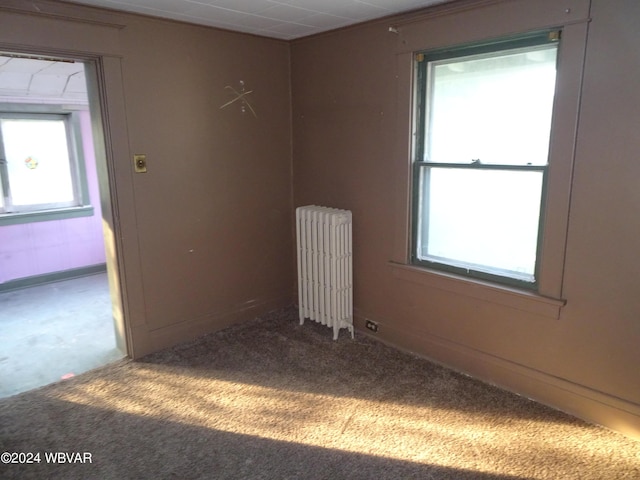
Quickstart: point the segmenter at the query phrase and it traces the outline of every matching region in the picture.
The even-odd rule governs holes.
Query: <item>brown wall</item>
[[[96,60],[103,89],[102,94],[107,142],[106,169],[111,177],[112,219],[106,218],[116,236],[107,245],[111,256],[116,249],[122,290],[124,325],[130,353],[135,357],[290,303],[294,286],[293,268],[289,46],[286,42],[155,19],[44,1],[29,2],[8,0],[0,8],[0,45],[3,50],[46,53]],[[219,107],[235,97],[225,86],[240,88],[239,81],[243,80],[257,118],[248,111],[242,115],[239,101],[224,109]],[[133,173],[133,153],[147,154],[148,173]]]
[[[153,328],[154,347],[174,343],[174,335],[183,336],[183,321],[204,332],[236,319],[237,314],[253,315],[291,301],[292,284],[291,191],[291,162],[289,49],[286,43],[244,35],[233,34],[181,24],[132,17],[120,36],[124,46],[123,76],[131,152],[147,154],[149,173],[134,176],[135,206],[143,281],[146,323]],[[228,85],[240,92],[242,80],[257,118],[246,107],[243,115],[239,101],[220,110],[220,106],[235,98]]]
[[[633,435],[640,436],[640,320],[640,266],[637,256],[640,164],[636,159],[640,150],[640,96],[636,95],[640,74],[639,39],[640,4],[634,0],[563,1],[481,2],[473,9],[425,11],[422,15],[389,19],[292,42],[294,205],[322,204],[354,211],[354,267],[356,323],[361,329],[365,318],[379,322],[378,338],[405,349],[414,351],[522,394]],[[556,125],[559,165],[566,165],[565,182],[552,187],[557,240],[550,238],[546,265],[560,280],[545,298],[533,298],[505,289],[494,289],[436,274],[429,275],[389,263],[406,259],[408,204],[408,98],[411,76],[406,70],[405,53],[415,45],[440,46],[569,23],[564,59],[578,75],[572,84],[568,73],[561,81],[558,94],[565,117],[576,121]],[[390,24],[398,27],[398,35],[387,31]]]
[[[108,254],[115,254],[122,293],[122,313],[130,351],[135,357],[290,302],[294,284],[293,206],[315,203],[353,210],[356,325],[369,318],[380,323],[379,338],[599,423],[640,437],[639,347],[640,329],[640,269],[636,260],[639,161],[640,98],[637,94],[640,4],[634,0],[507,0],[501,3],[480,1],[471,9],[397,17],[288,43],[240,34],[40,0],[5,0],[0,8],[0,46],[3,50],[60,54],[97,61],[106,138],[105,169],[111,181],[112,197],[104,200]],[[558,126],[563,164],[569,167],[553,191],[556,239],[549,242],[547,264],[560,281],[541,298],[398,267],[406,255],[408,144],[407,53],[416,42],[433,46],[563,23],[565,18],[576,24],[568,30],[588,30],[588,39],[571,34],[572,52],[586,52],[565,59],[579,75],[577,84],[563,85],[561,95],[568,121]],[[219,106],[232,98],[223,87],[235,86],[244,79],[259,118],[240,113],[237,103],[221,111]],[[149,173],[133,174],[132,154],[147,153]],[[398,35],[387,31],[390,22],[400,26]]]

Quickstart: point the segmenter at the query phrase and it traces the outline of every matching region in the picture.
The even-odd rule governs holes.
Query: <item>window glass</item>
[[[447,263],[463,268],[471,268],[488,273],[507,276],[530,282],[534,280],[543,175],[542,171],[526,171],[434,168],[423,170],[423,175],[430,177],[430,187],[422,200],[422,210],[428,218],[429,222],[423,222],[424,231],[419,240],[420,250],[417,256],[422,260]]]
[[[476,276],[535,286],[544,190],[555,87],[557,43],[550,43],[545,35],[538,38],[500,43],[489,46],[463,48],[420,58],[418,65],[417,126],[417,153],[414,188],[414,259],[416,263]]]
[[[425,160],[434,162],[457,163],[468,163],[473,160],[479,160],[484,163],[507,164],[545,164],[547,159],[551,121],[551,111],[555,87],[556,44],[517,49],[507,52],[497,52],[430,62],[429,77],[431,84],[429,99],[429,121]]]
[[[19,210],[23,207],[46,205],[72,205],[74,200],[74,192],[65,121],[60,120],[4,119],[0,123],[6,159],[8,183],[10,187],[11,202],[14,208]]]

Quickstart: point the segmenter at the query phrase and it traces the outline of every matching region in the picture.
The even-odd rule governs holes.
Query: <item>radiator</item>
[[[352,239],[352,218],[351,211],[311,205],[296,208],[297,263],[298,271],[298,297],[300,326],[307,318],[333,328],[333,340],[337,339],[341,328],[347,328],[354,338],[353,317]]]

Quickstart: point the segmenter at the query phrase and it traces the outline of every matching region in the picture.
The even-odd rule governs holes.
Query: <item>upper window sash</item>
[[[537,165],[529,164],[525,165],[509,164],[486,164],[479,162],[472,162],[467,164],[463,163],[451,163],[437,162],[418,161],[414,162],[414,167],[454,168],[465,169],[505,170],[532,170],[547,171],[547,165]]]
[[[468,163],[478,161],[482,164],[546,164],[548,160],[548,150],[538,152],[522,160],[506,158],[504,153],[501,158],[492,158],[482,154],[482,150],[465,153],[465,149],[459,146],[458,152],[443,154],[441,143],[441,126],[434,125],[433,117],[438,107],[433,105],[435,84],[434,75],[435,68],[447,67],[452,68],[463,67],[462,63],[468,58],[473,64],[480,65],[484,62],[501,62],[506,57],[525,52],[527,56],[544,55],[547,49],[555,57],[557,48],[550,50],[549,46],[557,46],[561,32],[554,30],[532,33],[522,37],[488,41],[478,44],[419,52],[414,55],[416,74],[416,88],[414,94],[414,113],[415,133],[413,149],[413,162]],[[481,132],[483,119],[468,118],[461,113],[460,122],[476,121]],[[541,127],[540,135],[549,135],[551,118],[547,118],[548,123]],[[550,137],[546,136],[545,142],[548,147]],[[510,138],[509,132],[505,132],[505,138]],[[492,97],[488,96],[487,100],[489,103]],[[505,123],[505,129],[511,126]],[[465,72],[465,79],[470,75]],[[486,108],[492,108],[488,104]],[[455,74],[451,77],[455,79]]]

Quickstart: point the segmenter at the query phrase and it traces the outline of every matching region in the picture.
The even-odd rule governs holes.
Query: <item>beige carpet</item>
[[[67,479],[408,479],[640,479],[640,443],[382,345],[357,333],[354,341],[343,331],[335,343],[328,328],[310,321],[299,327],[296,312],[290,308],[147,357],[141,362],[123,361],[42,389],[0,400],[0,451],[40,454],[38,464],[0,464],[0,478]],[[87,463],[52,463],[52,453],[55,459],[83,460]],[[80,453],[66,457],[55,452]]]

